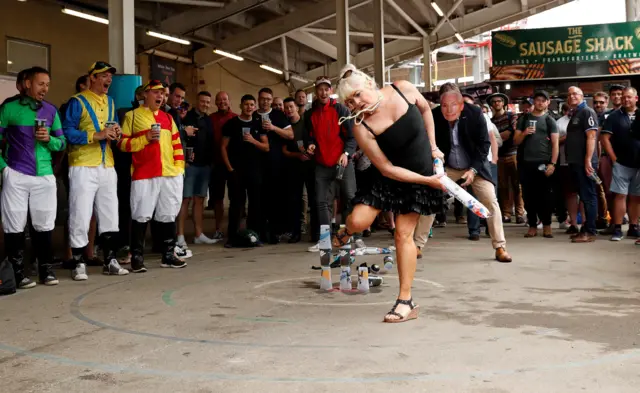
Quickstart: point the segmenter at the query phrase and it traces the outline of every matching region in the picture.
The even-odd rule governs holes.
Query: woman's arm
[[[364,129],[361,125],[354,125],[353,130],[357,143],[372,163],[380,172],[385,177],[398,181],[407,183],[422,184],[437,189],[444,189],[439,179],[442,175],[430,176],[424,176],[414,172],[392,164],[381,150],[372,134]]]

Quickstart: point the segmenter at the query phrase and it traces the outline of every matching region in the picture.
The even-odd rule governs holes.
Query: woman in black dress
[[[374,180],[367,188],[360,188],[354,200],[354,210],[347,220],[346,227],[333,238],[335,247],[347,243],[352,234],[367,229],[381,210],[395,213],[396,221],[395,239],[400,287],[398,298],[391,311],[385,316],[384,321],[394,323],[418,318],[418,307],[411,298],[411,288],[416,266],[417,251],[412,237],[420,215],[431,215],[445,211],[444,188],[439,179],[442,175],[433,175],[433,157],[442,157],[442,153],[435,147],[434,125],[429,104],[411,83],[401,80],[380,90],[369,76],[357,70],[350,64],[343,69],[336,89],[339,99],[351,109],[352,117],[340,121],[355,120],[353,131],[359,146],[369,158],[375,167],[376,173]]]

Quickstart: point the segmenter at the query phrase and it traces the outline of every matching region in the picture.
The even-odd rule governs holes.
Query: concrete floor
[[[588,245],[571,245],[566,237],[523,239],[525,227],[512,225],[506,229],[514,264],[495,263],[488,238],[475,243],[464,239],[465,228],[456,224],[436,231],[416,275],[414,298],[422,306],[419,320],[393,325],[380,323],[395,298],[398,285],[394,270],[386,275],[384,284],[367,295],[318,292],[319,272],[310,270],[311,264],[318,264],[318,255],[305,252],[307,244],[269,246],[250,250],[225,250],[220,246],[194,246],[188,268],[180,270],[160,269],[156,261],[148,261],[149,273],[122,277],[104,277],[93,267],[87,282],[72,282],[66,272],[60,272],[61,285],[49,288],[41,286],[0,299],[0,373],[1,392],[324,392],[328,391],[373,392],[638,392],[640,361],[640,280],[639,251],[629,239],[615,244],[604,239]],[[385,232],[366,240],[369,245],[389,246],[392,238]],[[357,262],[381,263],[382,256],[358,257]],[[339,271],[334,268],[333,277],[337,282]]]

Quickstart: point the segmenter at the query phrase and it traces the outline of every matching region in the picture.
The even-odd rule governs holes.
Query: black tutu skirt
[[[432,188],[428,186],[409,183],[400,182],[384,177],[376,169],[372,168],[373,172],[371,181],[362,188],[358,183],[358,189],[352,205],[363,204],[385,212],[392,212],[395,214],[402,214],[417,213],[421,215],[428,215],[445,213],[447,209],[446,196],[442,190]]]

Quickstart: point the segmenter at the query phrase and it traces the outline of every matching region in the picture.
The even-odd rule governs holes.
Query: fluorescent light
[[[431,4],[432,7],[440,17],[444,16],[444,14],[442,10],[440,8],[435,1],[432,1]]]
[[[11,60],[7,60],[7,64],[10,65],[14,64],[13,63]]]
[[[74,16],[92,21],[108,25],[109,23],[108,19],[96,16],[81,12],[69,9],[65,7],[65,8],[62,9],[62,12],[69,15]]]
[[[301,77],[294,74],[290,74],[290,78],[297,81],[304,83],[308,83],[310,81],[306,79]]]
[[[331,93],[330,98],[335,99],[339,98],[338,97],[338,95],[336,94],[332,94]]]
[[[190,41],[171,36],[151,31],[147,31],[147,35],[165,40],[174,42],[185,45],[191,45]]]
[[[444,80],[438,80],[434,81],[434,85],[436,86],[440,86],[446,83],[454,83],[457,81],[454,79],[448,79]]]
[[[466,76],[468,77],[464,77],[458,78],[457,82],[460,83],[466,83],[475,81],[473,76]]]
[[[260,68],[264,69],[271,72],[278,74],[283,74],[283,71],[280,70],[269,66],[267,65],[262,64],[261,66],[260,64]]]
[[[455,37],[462,43],[464,43],[464,39],[459,33],[455,33]]]
[[[223,56],[239,61],[243,61],[244,59],[244,58],[218,49],[215,49],[213,52],[219,55]]]
[[[484,78],[485,80],[489,80],[490,78],[490,74],[486,73],[488,74],[484,74]]]
[[[507,90],[510,90],[511,89],[511,85],[507,83],[505,86],[506,91]]]

